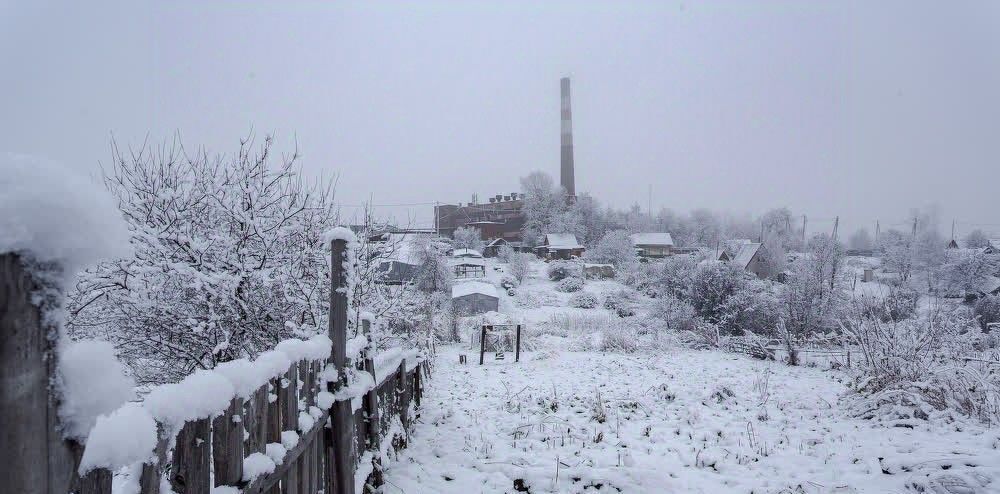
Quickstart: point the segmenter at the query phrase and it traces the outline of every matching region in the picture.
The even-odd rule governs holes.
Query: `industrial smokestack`
[[[561,90],[561,166],[560,183],[567,193],[571,201],[575,196],[574,158],[573,153],[572,126],[570,86],[570,80],[567,76],[560,80]]]

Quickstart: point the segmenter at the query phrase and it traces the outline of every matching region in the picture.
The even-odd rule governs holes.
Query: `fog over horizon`
[[[809,217],[809,231],[828,231],[839,214],[843,233],[860,227],[905,228],[914,207],[935,209],[946,236],[954,218],[960,236],[977,227],[1000,235],[996,206],[1000,184],[1000,141],[996,138],[1000,101],[1000,3],[983,1],[944,5],[928,2],[759,3],[715,2],[489,4],[448,2],[416,3],[100,3],[22,2],[0,0],[0,151],[36,155],[94,174],[110,157],[111,135],[123,146],[169,141],[177,133],[187,147],[231,154],[252,129],[258,138],[273,132],[280,150],[289,153],[297,141],[304,172],[311,177],[338,175],[337,199],[348,218],[361,202],[408,205],[379,208],[376,212],[428,227],[434,201],[457,203],[519,190],[519,178],[537,169],[559,178],[559,78],[572,78],[576,189],[616,208],[640,207],[688,212],[698,207],[752,217],[779,206]]]

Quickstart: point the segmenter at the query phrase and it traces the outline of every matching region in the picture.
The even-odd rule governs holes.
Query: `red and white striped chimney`
[[[560,80],[561,90],[561,163],[560,184],[566,191],[570,199],[575,198],[575,185],[572,128],[571,99],[570,94],[570,80],[567,76]]]

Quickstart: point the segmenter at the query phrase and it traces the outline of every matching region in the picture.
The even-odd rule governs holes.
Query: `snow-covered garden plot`
[[[442,349],[410,447],[388,468],[385,492],[425,493],[534,492],[702,492],[789,493],[1000,492],[1000,432],[967,424],[926,422],[911,428],[890,428],[848,417],[839,399],[846,389],[837,372],[760,361],[717,351],[669,350],[655,355],[584,352],[530,353],[519,363],[487,361],[485,366],[458,364],[459,347]]]

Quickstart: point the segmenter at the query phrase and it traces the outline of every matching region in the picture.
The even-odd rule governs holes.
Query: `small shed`
[[[450,262],[455,277],[460,279],[473,278],[482,278],[486,276],[486,270],[485,261],[480,258],[462,257],[464,258],[453,258]]]
[[[571,233],[551,233],[545,234],[543,244],[535,249],[541,257],[548,259],[569,259],[582,256],[585,249],[583,245],[579,243],[575,235]]]
[[[639,256],[650,258],[662,258],[670,255],[673,248],[673,242],[670,233],[662,232],[654,232],[650,233],[638,233],[630,235],[630,239]]]
[[[489,283],[478,281],[465,281],[456,283],[452,287],[452,310],[457,314],[461,316],[468,316],[481,314],[492,311],[494,312],[498,311],[499,305],[499,299],[495,286]]]

